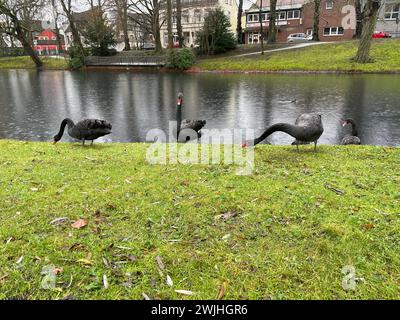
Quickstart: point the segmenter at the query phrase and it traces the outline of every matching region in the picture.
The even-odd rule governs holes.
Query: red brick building
[[[34,50],[40,55],[55,55],[60,53],[59,46],[57,40],[56,33],[49,29],[45,29],[47,30],[44,30],[39,34],[34,37]],[[64,37],[60,34],[62,46],[62,51],[66,50],[65,49]]]
[[[354,0],[321,0],[321,4],[319,28],[319,37],[321,41],[336,41],[352,39],[355,32],[355,17]],[[314,1],[310,0],[277,0],[276,16],[277,38],[277,42],[286,42],[289,35],[295,33],[301,33],[312,34],[314,19]],[[257,3],[250,8],[245,13],[246,17],[245,32],[245,43],[259,43],[260,39],[259,7],[262,0],[258,0]],[[263,32],[265,41],[268,35],[270,8],[270,0],[263,0],[262,3],[261,17],[263,22]]]

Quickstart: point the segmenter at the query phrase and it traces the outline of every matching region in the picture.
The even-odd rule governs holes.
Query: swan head
[[[354,124],[354,120],[350,118],[346,119],[345,119],[340,122],[342,122],[342,126],[344,127],[349,124]]]
[[[53,144],[55,144],[59,141],[61,140],[61,136],[57,134],[57,136],[56,134],[53,138]]]
[[[180,92],[178,95],[177,101],[177,105],[180,106],[182,105],[183,97],[183,93]]]

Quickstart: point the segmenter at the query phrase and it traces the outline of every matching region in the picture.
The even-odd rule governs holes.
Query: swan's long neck
[[[277,131],[281,131],[286,133],[296,138],[300,135],[301,135],[303,128],[299,126],[285,123],[277,123],[267,128],[261,136],[255,139],[254,140],[254,145],[258,144],[266,138],[273,133]]]
[[[58,136],[61,138],[63,136],[64,132],[66,125],[67,127],[67,124],[69,129],[73,127],[74,127],[74,123],[71,119],[67,118],[65,119],[61,122],[60,129],[57,135]]]
[[[356,128],[356,124],[354,122],[350,122],[352,127],[352,136],[358,136],[358,132]]]
[[[177,126],[177,130],[176,137],[178,141],[179,134],[181,129],[182,115],[182,104],[177,104],[176,116]]]

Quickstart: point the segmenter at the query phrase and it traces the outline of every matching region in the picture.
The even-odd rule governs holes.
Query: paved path
[[[305,43],[301,43],[291,46],[282,48],[267,50],[264,51],[264,53],[267,53],[280,51],[289,50],[307,47],[309,46],[316,45],[325,44],[329,42],[307,42]],[[261,50],[260,52],[255,52],[237,55],[231,56],[229,57],[240,57],[252,55],[261,54]]]

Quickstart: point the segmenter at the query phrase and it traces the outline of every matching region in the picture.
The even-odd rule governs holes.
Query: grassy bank
[[[369,72],[390,72],[395,71],[400,72],[400,40],[394,39],[387,39],[383,40],[373,40],[371,55],[374,60],[374,63],[360,64],[352,62],[350,58],[354,57],[357,50],[358,41],[352,41],[340,43],[334,43],[324,44],[303,48],[277,52],[267,53],[263,56],[259,55],[253,55],[245,57],[237,57],[209,59],[199,61],[196,66],[202,70],[233,71],[345,71],[350,72],[354,71]]]
[[[69,298],[142,299],[142,292],[153,298],[174,299],[215,299],[219,294],[228,299],[281,299],[288,298],[359,299],[398,298],[400,294],[400,197],[399,148],[320,146],[316,155],[306,145],[299,154],[292,146],[256,146],[255,151],[255,169],[251,176],[236,176],[234,165],[149,165],[145,158],[147,144],[98,144],[92,147],[82,147],[77,144],[26,143],[2,140],[0,144],[0,242],[0,298]],[[355,291],[342,289],[342,268],[347,265],[355,266],[357,280]],[[41,289],[42,268],[54,265],[57,275],[57,284],[54,290]],[[86,219],[88,226],[74,229],[71,224],[80,218]],[[174,290],[190,290],[193,296],[184,295]],[[166,283],[167,274],[173,281],[172,287]]]
[[[24,56],[20,57],[0,57],[0,69],[36,69],[35,64],[29,56]],[[44,69],[51,70],[64,70],[69,68],[67,60],[63,59],[54,58],[48,57],[40,57],[44,65]]]

